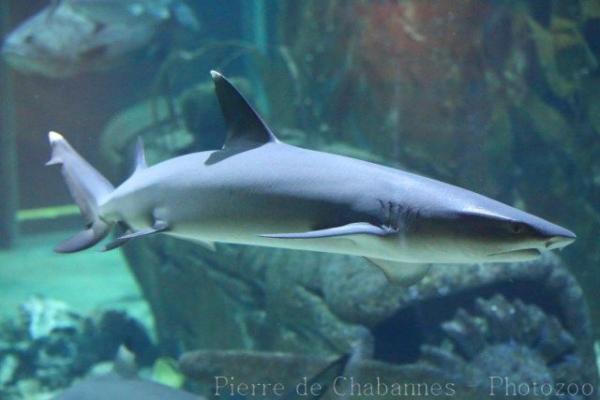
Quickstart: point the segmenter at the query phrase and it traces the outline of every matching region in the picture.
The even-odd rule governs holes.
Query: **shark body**
[[[223,149],[180,156],[150,167],[146,166],[141,145],[138,150],[136,171],[131,177],[115,189],[56,133],[49,134],[53,150],[52,163],[60,163],[71,191],[91,225],[89,229],[57,247],[58,252],[80,251],[100,241],[117,221],[126,223],[132,232],[109,244],[108,248],[117,247],[132,239],[157,232],[203,243],[223,242],[346,254],[366,257],[388,274],[402,270],[401,279],[413,280],[426,272],[426,264],[524,261],[537,257],[544,251],[566,246],[576,238],[572,232],[538,217],[462,188],[410,173],[357,159],[300,148],[280,142],[261,118],[225,77],[213,71],[216,93],[228,126],[228,137]]]

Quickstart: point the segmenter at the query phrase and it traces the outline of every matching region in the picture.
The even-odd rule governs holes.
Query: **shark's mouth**
[[[537,258],[541,255],[541,251],[535,248],[527,248],[525,249],[511,250],[489,254],[487,257],[490,261],[526,261],[531,260]]]

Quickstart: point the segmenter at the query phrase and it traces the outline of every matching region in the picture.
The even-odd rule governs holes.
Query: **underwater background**
[[[456,397],[462,400],[490,398],[495,376],[499,398],[598,399],[596,340],[600,339],[600,134],[600,2],[596,0],[516,0],[511,2],[468,0],[225,0],[103,0],[21,1],[5,0],[0,3],[3,63],[0,69],[0,348],[0,399],[53,399],[72,383],[109,373],[118,348],[123,344],[134,354],[144,379],[215,398],[215,376],[235,377],[238,382],[283,382],[287,388],[325,368],[338,355],[353,351],[357,342],[365,344],[365,354],[351,366],[363,385],[363,397],[416,398]],[[216,251],[165,236],[148,237],[111,252],[88,251],[72,255],[56,255],[51,248],[80,229],[83,223],[56,168],[43,167],[49,158],[48,130],[63,132],[77,150],[116,185],[131,174],[137,137],[144,138],[149,165],[185,153],[221,148],[226,132],[209,73],[213,69],[227,74],[286,143],[385,164],[461,186],[548,219],[577,233],[577,241],[562,251],[527,263],[479,265],[435,265],[429,277],[408,289],[392,285],[360,259],[337,255],[219,244]],[[402,382],[398,393],[367,392],[366,381]],[[141,389],[127,389],[129,398],[152,398]],[[552,392],[534,392],[534,383],[552,385]],[[180,391],[161,396],[179,400]],[[254,397],[246,393],[226,393],[234,397]]]

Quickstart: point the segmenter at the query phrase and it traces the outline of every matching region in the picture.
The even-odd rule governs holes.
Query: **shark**
[[[548,251],[563,248],[575,240],[575,234],[567,229],[526,212],[466,189],[405,171],[353,158],[293,146],[280,141],[274,132],[231,82],[219,72],[211,71],[217,98],[227,126],[227,136],[222,149],[182,155],[148,167],[140,140],[137,147],[135,172],[116,188],[80,156],[59,133],[49,132],[52,154],[48,165],[59,164],[68,187],[88,223],[87,228],[54,248],[59,253],[77,252],[97,244],[120,222],[130,230],[106,245],[106,251],[149,235],[161,234],[192,241],[212,248],[216,242],[334,253],[364,257],[377,267],[393,282],[410,285],[425,277],[432,263],[476,263],[529,261]]]

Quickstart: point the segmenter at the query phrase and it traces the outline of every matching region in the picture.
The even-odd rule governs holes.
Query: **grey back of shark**
[[[227,140],[221,150],[189,154],[171,159],[150,167],[146,166],[142,146],[138,148],[136,172],[116,189],[74,151],[62,136],[53,132],[49,135],[53,154],[50,164],[60,164],[69,188],[89,224],[89,228],[55,248],[59,252],[76,252],[92,246],[106,236],[116,222],[124,222],[131,232],[108,244],[107,249],[116,248],[130,241],[156,232],[206,244],[221,242],[339,253],[366,257],[398,282],[412,283],[426,273],[428,263],[464,263],[525,261],[537,257],[544,251],[563,247],[574,241],[575,235],[566,229],[540,218],[465,189],[403,171],[355,159],[283,144],[231,83],[219,73],[212,72],[217,96],[228,127]]]

